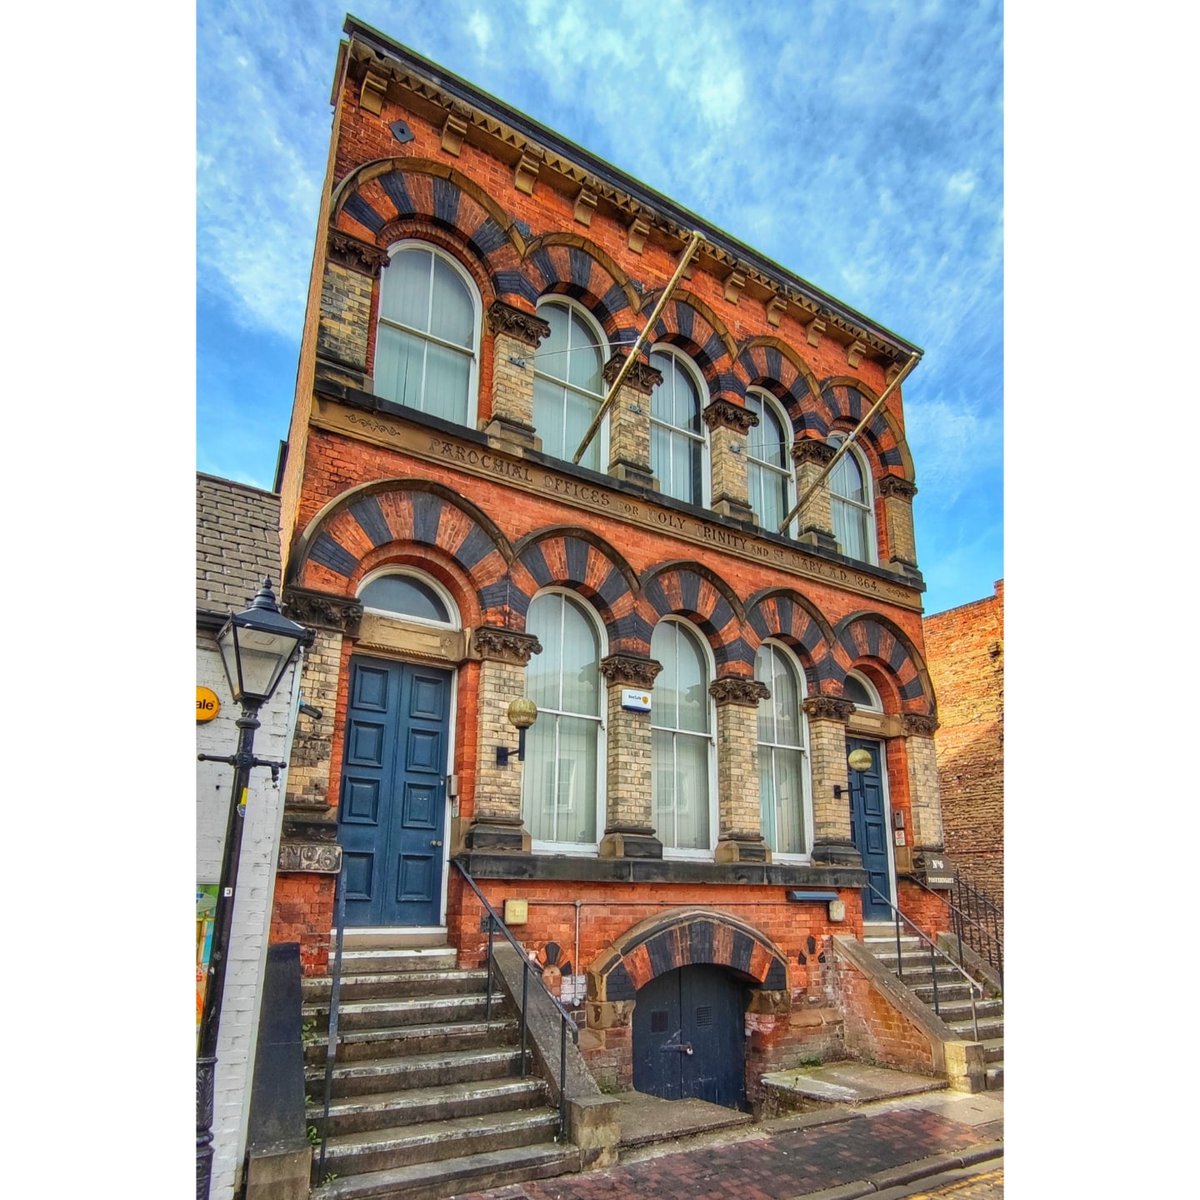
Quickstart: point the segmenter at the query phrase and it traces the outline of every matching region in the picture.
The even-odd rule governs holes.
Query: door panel
[[[666,1099],[696,1098],[729,1107],[744,1108],[744,984],[719,967],[698,965],[676,969],[660,975],[638,991],[633,1024],[634,1089]]]
[[[441,918],[442,841],[445,821],[444,779],[447,768],[451,675],[447,671],[356,657],[352,659],[338,825],[338,834],[346,862],[346,922],[352,926],[437,924]]]
[[[872,755],[872,765],[864,772],[850,771],[851,815],[854,844],[862,856],[870,884],[888,899],[894,901],[890,864],[890,824],[883,774],[883,744],[877,741],[847,738],[847,753],[863,748]],[[892,910],[868,889],[862,889],[864,919],[879,920],[892,918]]]

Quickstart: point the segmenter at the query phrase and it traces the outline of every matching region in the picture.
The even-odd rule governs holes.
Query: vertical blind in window
[[[792,475],[789,455],[791,439],[773,406],[761,396],[751,392],[746,396],[746,407],[760,418],[758,425],[750,429],[747,436],[748,482],[749,501],[760,527],[776,533],[790,508],[790,486]]]
[[[597,630],[578,602],[559,593],[547,593],[535,598],[528,611],[527,630],[541,641],[543,652],[531,659],[526,674],[526,693],[537,705],[540,713],[527,734],[523,787],[524,820],[533,840],[593,844],[597,841],[597,788],[602,694],[599,671],[600,645]]]
[[[475,340],[475,309],[471,294],[462,277],[445,259],[428,249],[410,246],[395,253],[382,275],[379,323],[375,359],[375,386],[377,395],[457,423],[467,423]]]
[[[545,452],[561,459],[571,459],[601,404],[605,392],[602,374],[604,359],[600,344],[587,322],[566,303],[550,302],[540,305],[537,313],[550,324],[550,334],[537,348],[534,367],[533,420]],[[592,438],[580,464],[601,471],[599,438]]]
[[[763,835],[770,848],[777,853],[801,854],[809,852],[808,821],[808,770],[804,716],[801,706],[803,686],[799,673],[786,654],[768,642],[757,651],[754,676],[766,685],[772,695],[758,705],[758,756]]]
[[[655,351],[649,355],[649,364],[662,373],[663,382],[656,387],[651,395],[650,446],[651,469],[664,494],[695,504],[702,504],[702,474],[704,439],[701,418],[701,398],[692,377],[673,355]]]
[[[849,557],[863,561],[873,561],[873,526],[869,493],[865,477],[856,455],[850,449],[838,462],[830,476],[831,503],[833,531],[842,553]],[[829,439],[829,443],[837,448],[845,440],[839,435]]]
[[[652,635],[651,656],[664,666],[655,683],[652,713],[652,790],[654,830],[665,848],[706,849],[711,848],[709,808],[711,744],[709,683],[707,660],[694,635],[675,621],[659,622]]]

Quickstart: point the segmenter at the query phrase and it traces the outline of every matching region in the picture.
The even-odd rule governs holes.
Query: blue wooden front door
[[[719,967],[696,965],[664,972],[637,991],[633,1019],[633,1083],[636,1090],[665,1099],[695,1098],[738,1109],[745,1107],[744,1062],[744,984]]]
[[[883,744],[877,741],[847,738],[847,754],[861,748],[871,753],[872,765],[863,772],[850,770],[851,815],[854,844],[861,854],[870,885],[890,901],[894,901],[891,879],[889,842],[890,834],[888,808],[884,785]],[[869,889],[863,889],[863,913],[866,920],[881,920],[893,918],[892,909]]]
[[[447,671],[355,656],[351,661],[338,825],[345,864],[346,922],[349,926],[434,925],[440,924],[451,674]]]

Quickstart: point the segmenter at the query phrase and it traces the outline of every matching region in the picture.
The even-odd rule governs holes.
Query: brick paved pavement
[[[647,1158],[605,1170],[525,1183],[473,1194],[461,1200],[596,1200],[629,1197],[651,1200],[783,1200],[844,1184],[933,1155],[957,1153],[984,1140],[978,1128],[919,1109],[880,1112],[873,1115],[854,1114],[833,1123],[789,1130]],[[977,1200],[992,1200],[985,1192],[945,1193]]]

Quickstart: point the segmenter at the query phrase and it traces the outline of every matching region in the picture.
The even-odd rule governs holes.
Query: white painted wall
[[[269,768],[255,768],[251,773],[217,1051],[213,1140],[214,1156],[210,1200],[231,1200],[244,1157],[254,1057],[285,793],[286,773],[281,771],[278,788],[272,785]],[[197,884],[218,883],[228,816],[234,768],[225,764],[197,762]],[[197,753],[228,755],[237,751],[239,706],[233,702],[215,639],[197,635],[197,685],[211,688],[221,700],[221,711],[215,720],[197,726]],[[253,751],[257,757],[287,762],[298,708],[300,671],[294,663],[261,713]]]

